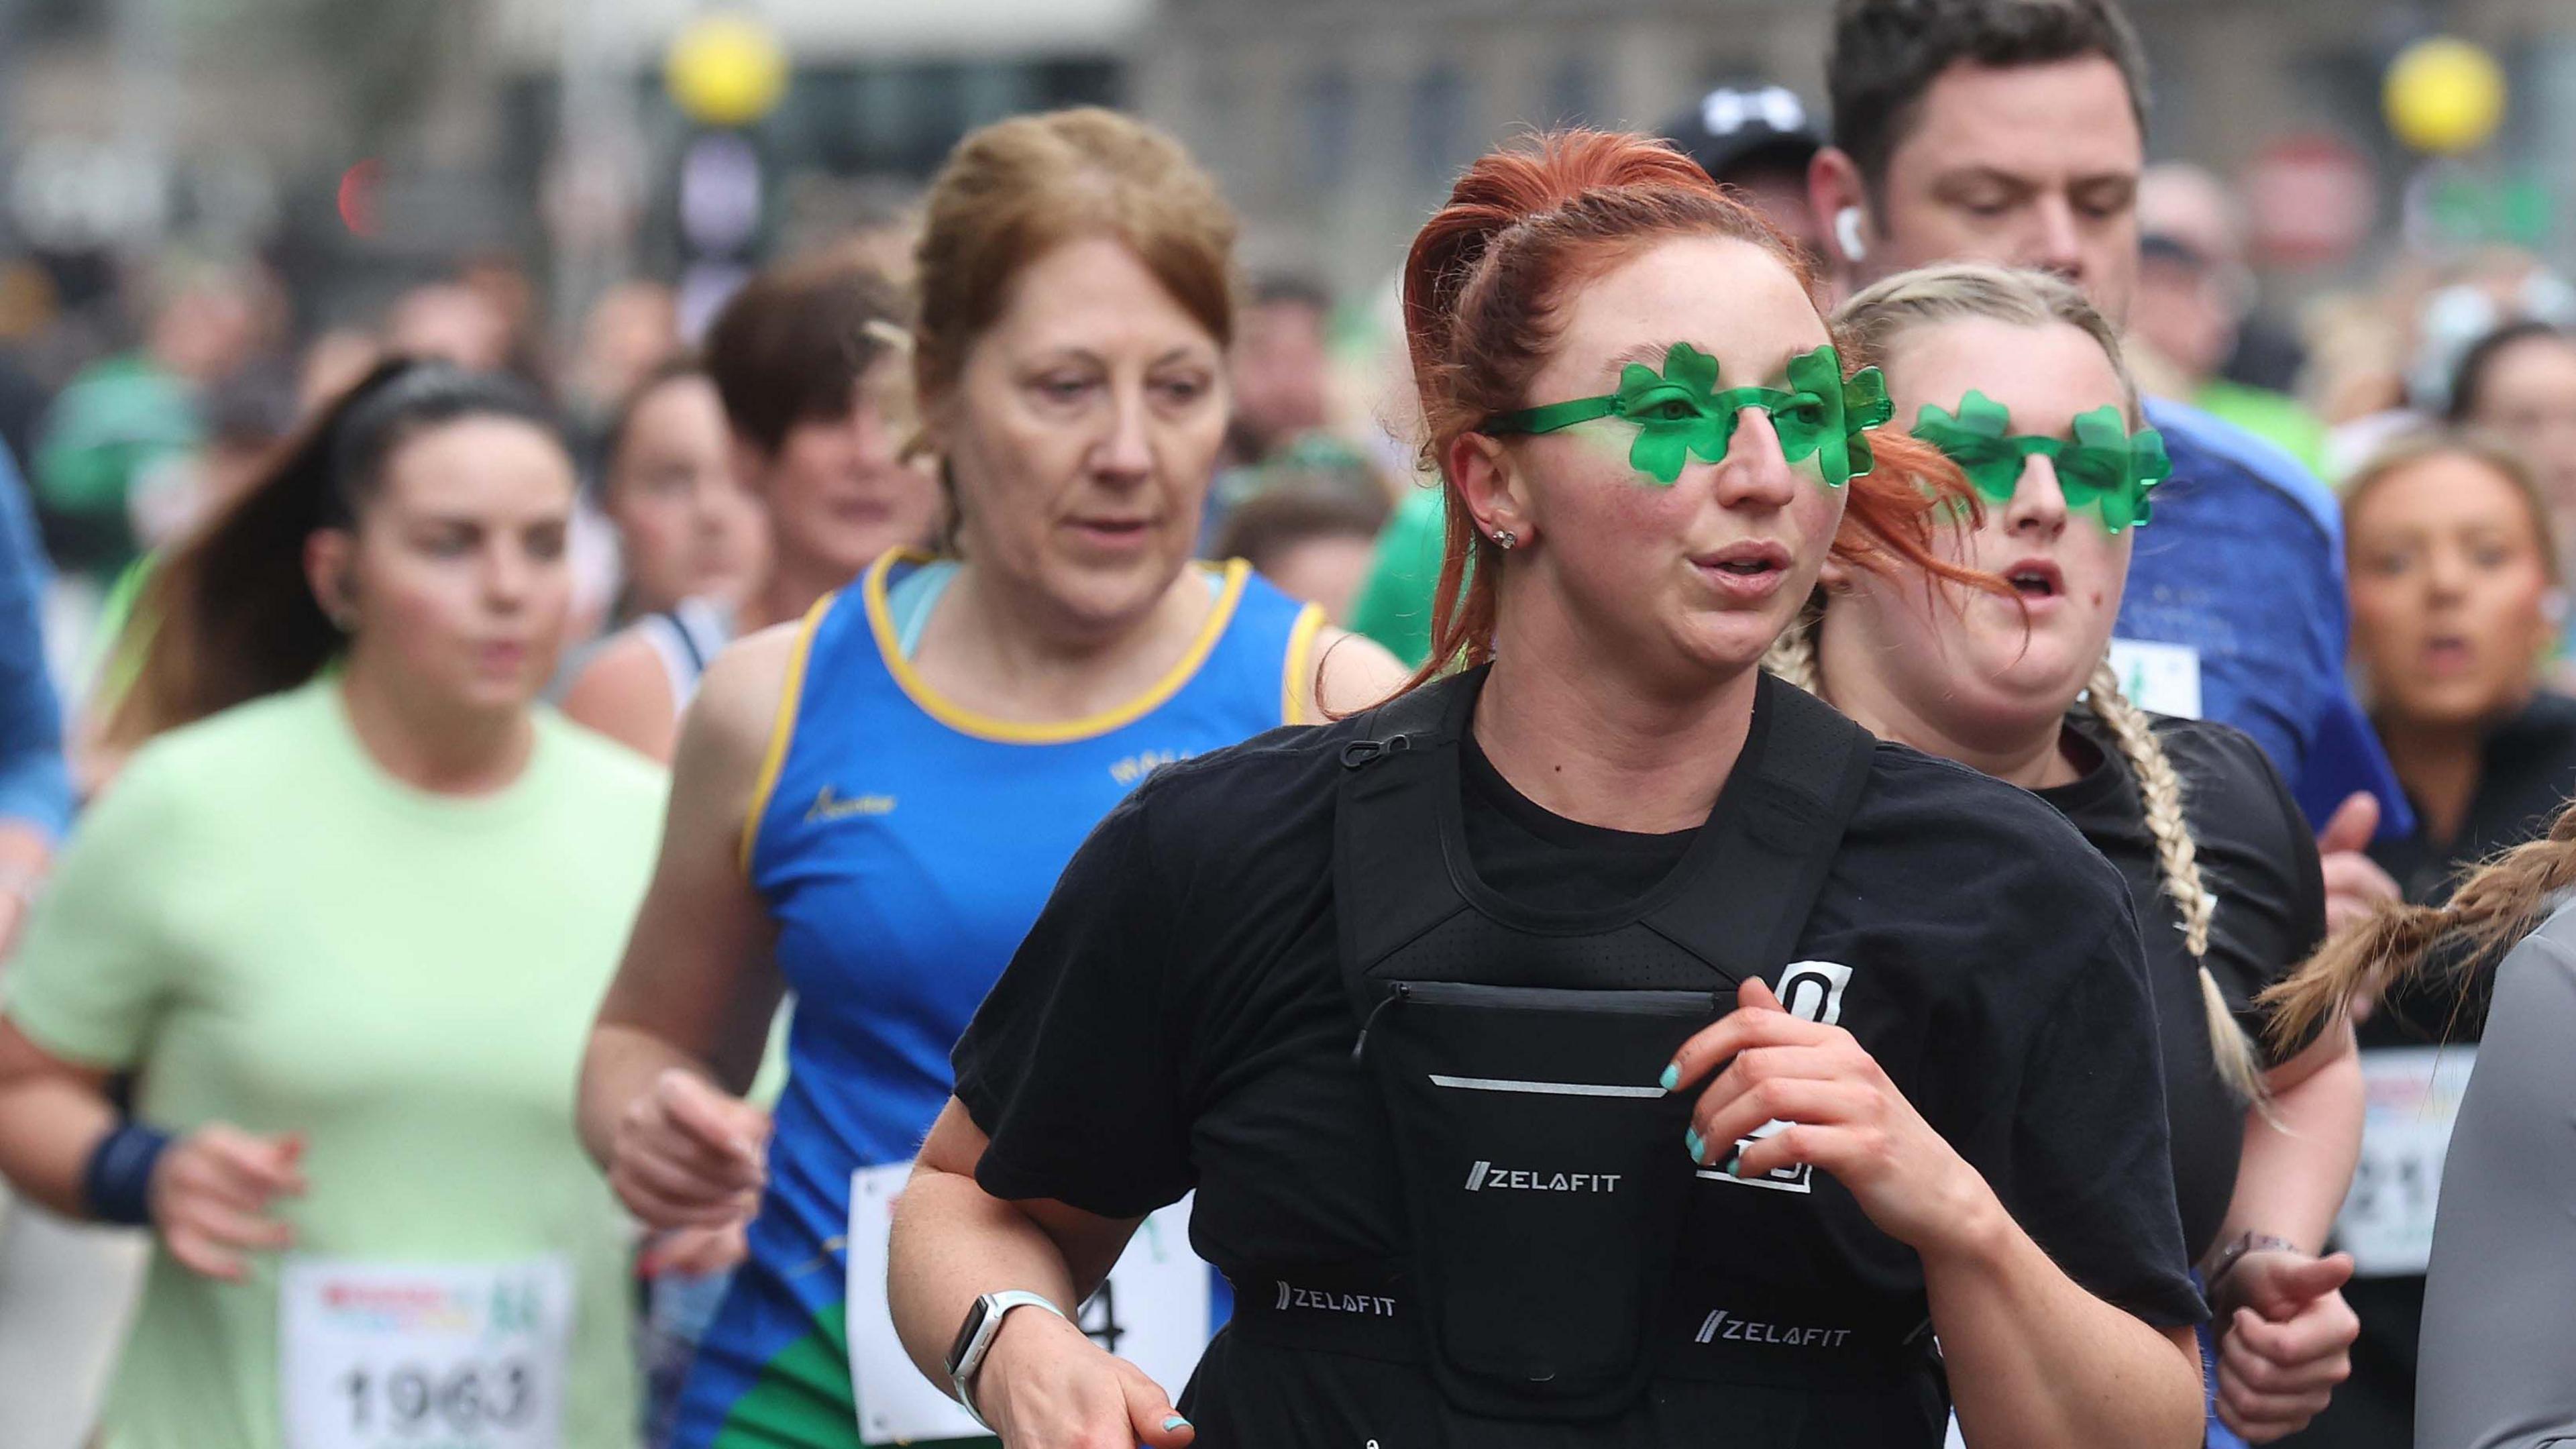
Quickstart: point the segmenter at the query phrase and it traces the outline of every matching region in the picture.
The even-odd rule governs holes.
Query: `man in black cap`
[[[1797,94],[1783,87],[1772,85],[1714,88],[1664,126],[1663,135],[1723,185],[1732,188],[1813,258],[1821,261],[1823,236],[1808,198],[1808,164],[1824,143]]]

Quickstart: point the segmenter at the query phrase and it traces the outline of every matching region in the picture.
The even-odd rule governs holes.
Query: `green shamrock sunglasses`
[[[1834,488],[1869,472],[1874,462],[1865,432],[1889,421],[1893,410],[1881,373],[1873,366],[1845,379],[1836,350],[1828,344],[1791,360],[1786,368],[1789,390],[1745,386],[1718,392],[1719,365],[1712,356],[1683,341],[1668,347],[1661,374],[1636,362],[1624,366],[1616,393],[1518,410],[1489,417],[1478,430],[1489,435],[1544,434],[1610,416],[1635,424],[1640,430],[1628,457],[1632,466],[1662,486],[1673,486],[1691,455],[1712,463],[1723,460],[1742,409],[1759,407],[1770,416],[1785,457],[1793,463],[1815,456],[1823,482]]]
[[[2074,417],[2068,439],[2009,433],[2009,410],[1973,389],[1965,395],[1954,414],[1933,404],[1923,408],[1911,434],[1934,445],[1960,467],[1980,495],[1996,504],[2007,504],[2017,490],[2027,456],[2048,455],[2070,510],[2097,504],[2102,526],[2115,535],[2133,524],[2144,526],[2151,518],[2149,491],[2173,472],[2159,432],[2149,427],[2130,434],[2121,409],[2109,404]]]

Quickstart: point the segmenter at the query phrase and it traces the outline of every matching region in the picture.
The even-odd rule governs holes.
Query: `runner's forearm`
[[[2203,1401],[2197,1357],[2189,1329],[2161,1330],[2090,1294],[2064,1274],[1991,1197],[1983,1220],[1961,1235],[1956,1250],[1924,1254],[1924,1269],[1932,1314],[1964,1439],[1979,1449],[2028,1449],[2079,1444],[2098,1449],[2170,1449],[2199,1442]]]
[[[116,1111],[101,1093],[86,1085],[55,1076],[24,1076],[0,1084],[0,1172],[21,1194],[64,1216],[86,1219],[85,1178],[91,1156],[117,1124]]]
[[[2343,1027],[2336,1041],[2318,1044],[2326,1059],[2305,1070],[2297,1059],[2279,1070],[2293,1079],[2274,1090],[2268,1122],[2258,1110],[2246,1113],[2243,1151],[2236,1187],[2216,1243],[2226,1245],[2248,1231],[2287,1238],[2309,1253],[2320,1251],[2352,1179],[2360,1148],[2364,1085],[2349,1027]]]
[[[888,1260],[895,1265],[888,1286],[889,1307],[909,1358],[935,1383],[946,1384],[945,1358],[959,1326],[981,1294],[1018,1289],[1041,1293],[1070,1316],[1083,1297],[1062,1251],[1042,1228],[1012,1204],[987,1196],[970,1177],[921,1164],[896,1205]]]

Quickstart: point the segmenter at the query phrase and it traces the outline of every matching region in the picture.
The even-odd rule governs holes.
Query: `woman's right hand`
[[[649,1089],[631,1100],[615,1122],[608,1172],[611,1189],[642,1223],[655,1229],[725,1228],[753,1218],[766,1177],[762,1151],[770,1130],[769,1114],[725,1093],[694,1072],[674,1068],[660,1072]]]
[[[281,1250],[293,1244],[293,1228],[266,1214],[273,1198],[302,1195],[307,1187],[299,1165],[304,1141],[296,1133],[266,1138],[218,1122],[196,1130],[166,1148],[152,1170],[148,1199],[154,1226],[172,1258],[196,1273],[230,1282],[245,1277],[244,1250]]]
[[[1195,1429],[1174,1409],[1170,1397],[1142,1369],[1103,1350],[1070,1321],[1030,1307],[1010,1314],[990,1347],[972,1386],[975,1403],[1007,1449],[1128,1449],[1134,1445],[1173,1449],[1191,1443]]]

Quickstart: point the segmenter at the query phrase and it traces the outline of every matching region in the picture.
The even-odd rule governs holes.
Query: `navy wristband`
[[[129,1118],[104,1138],[92,1152],[83,1174],[84,1199],[93,1218],[102,1222],[140,1227],[151,1225],[150,1187],[157,1162],[175,1140],[171,1135]]]

